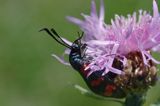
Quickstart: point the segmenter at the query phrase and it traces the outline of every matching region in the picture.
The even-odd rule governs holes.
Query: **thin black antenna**
[[[52,34],[47,28],[43,28],[43,29],[41,29],[40,31],[46,31],[52,38],[62,45],[68,48],[71,49],[71,46],[67,44],[66,42],[63,41],[60,36],[57,33],[55,30],[51,29],[51,31],[54,33]],[[58,37],[58,39],[56,37]],[[53,35],[53,34],[55,34]]]
[[[84,32],[81,33],[81,34],[78,32],[77,31],[78,35],[78,39],[75,41],[77,41],[81,44],[80,45],[82,44],[81,40],[84,34]]]
[[[78,32],[78,36],[79,36],[78,40],[79,40],[83,37],[84,33],[83,31],[81,34]]]
[[[81,39],[84,35],[84,32],[82,32],[81,37]]]
[[[51,32],[58,37],[61,42],[70,47],[71,46],[67,44],[59,35],[55,30],[56,29],[51,28]]]
[[[77,32],[78,34],[79,39],[81,36],[79,31]]]

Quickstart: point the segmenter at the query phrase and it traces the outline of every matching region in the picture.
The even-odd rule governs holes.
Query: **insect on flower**
[[[156,64],[160,64],[160,62],[153,58],[151,52],[160,52],[160,20],[157,3],[153,0],[153,17],[145,11],[139,10],[138,16],[136,12],[135,12],[127,17],[115,15],[115,19],[111,21],[111,25],[106,24],[104,21],[104,6],[103,0],[101,0],[101,3],[99,15],[96,11],[95,1],[92,1],[91,10],[91,14],[89,15],[82,14],[84,17],[84,21],[78,19],[73,17],[67,17],[68,20],[79,26],[84,33],[77,39],[73,43],[63,38],[53,29],[44,28],[41,30],[46,32],[55,40],[60,44],[66,47],[65,54],[69,55],[69,63],[63,60],[65,59],[59,57],[54,54],[52,55],[56,58],[61,62],[66,65],[70,65],[79,72],[90,89],[95,93],[102,96],[106,97],[121,98],[125,97],[129,94],[135,93],[136,94],[145,94],[148,89],[156,83],[157,79],[157,70]]]

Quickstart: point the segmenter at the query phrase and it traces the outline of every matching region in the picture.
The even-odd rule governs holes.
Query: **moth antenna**
[[[78,38],[80,38],[81,37],[79,31],[76,33],[78,34]]]
[[[81,33],[81,39],[84,35],[84,32]]]
[[[58,37],[60,41],[64,43],[66,45],[70,47],[71,46],[67,44],[59,35],[55,30],[56,29],[51,28],[51,32]]]
[[[56,34],[58,33],[54,32],[54,36],[48,29],[49,28],[44,28],[40,30],[40,32],[43,31],[47,32],[50,36],[60,44],[70,49],[71,49],[71,46],[70,46],[61,39],[59,35]],[[58,37],[59,39],[56,38],[55,35],[58,36]]]

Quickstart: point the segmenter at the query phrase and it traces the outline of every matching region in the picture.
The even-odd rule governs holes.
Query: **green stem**
[[[126,98],[125,102],[125,106],[142,106],[145,100],[145,95],[139,94],[129,94]]]

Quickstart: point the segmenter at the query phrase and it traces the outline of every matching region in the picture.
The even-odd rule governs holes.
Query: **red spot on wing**
[[[105,80],[103,79],[105,78],[101,77],[97,79],[96,79],[91,82],[91,86],[94,86],[92,87],[100,85],[101,82]]]
[[[113,93],[115,89],[116,91],[116,87],[117,86],[113,85],[110,84],[106,86],[105,89],[104,95],[107,96],[111,96]]]

